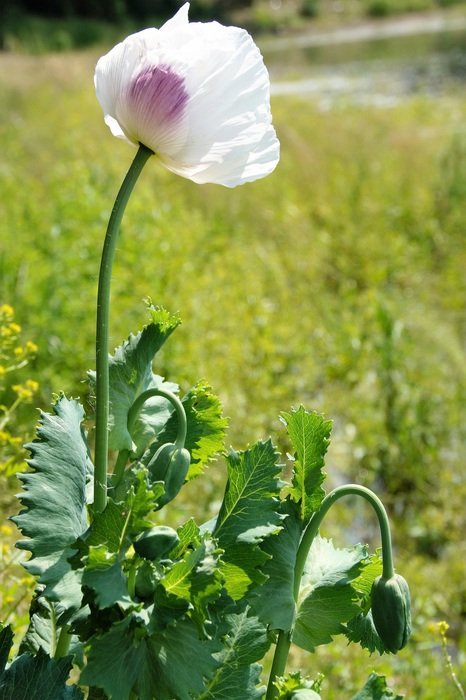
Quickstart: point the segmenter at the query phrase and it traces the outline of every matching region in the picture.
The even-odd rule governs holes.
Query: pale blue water
[[[275,94],[299,93],[314,96],[324,104],[338,98],[389,105],[413,94],[426,94],[434,97],[466,90],[466,25],[453,30],[431,31],[424,33],[357,40],[357,36],[328,35],[329,43],[319,43],[320,37],[309,36],[293,41],[278,40],[262,47],[266,63],[271,73],[272,89]]]

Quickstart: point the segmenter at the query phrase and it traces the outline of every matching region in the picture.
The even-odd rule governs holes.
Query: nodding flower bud
[[[409,587],[405,579],[397,573],[389,578],[378,576],[373,583],[371,595],[371,602],[372,616],[377,633],[388,651],[396,653],[406,645],[411,633],[411,616]]]
[[[156,452],[149,462],[148,465],[149,474],[152,481],[164,481],[173,456],[177,449],[174,443],[164,443]]]
[[[158,510],[172,499],[173,500],[180,490],[186,478],[190,465],[190,454],[187,449],[178,447],[173,443],[165,443],[156,453],[149,463],[148,467],[150,476],[153,481],[163,481],[165,492],[158,501]]]

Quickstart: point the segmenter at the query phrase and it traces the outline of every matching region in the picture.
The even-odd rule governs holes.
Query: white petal
[[[163,102],[164,88],[168,82],[159,80],[161,74],[174,76],[177,70],[172,68],[169,59],[165,60],[165,51],[159,40],[159,29],[147,29],[132,35],[116,46],[105,56],[100,59],[96,66],[95,81],[97,96],[103,108],[106,122],[110,127],[114,135],[125,138],[134,144],[143,143],[151,149],[163,152],[175,148],[182,137],[179,132],[185,133],[181,118],[176,118],[170,125],[164,117],[167,113],[167,104]],[[134,88],[148,72],[152,74],[158,87],[163,89],[155,95],[149,90],[139,90],[139,99],[134,99],[135,92]],[[154,87],[154,81],[145,81],[149,88]],[[119,134],[115,122],[120,126]],[[182,76],[179,82],[185,83]]]
[[[186,2],[177,12],[172,18],[166,21],[164,25],[162,25],[161,30],[171,30],[178,31],[182,28],[189,23],[188,16],[190,4],[189,2]]]
[[[264,176],[273,170],[279,159],[279,144],[271,123],[269,80],[260,52],[247,32],[233,27],[225,27],[215,22],[203,23],[189,23],[187,2],[160,30],[150,29],[132,35],[99,60],[96,69],[95,80],[97,95],[104,109],[105,119],[113,134],[137,144],[142,143],[154,151],[167,168],[197,182],[214,182],[231,187]]]
[[[232,186],[264,176],[273,170],[279,159],[279,144],[272,126],[269,102],[269,78],[259,51],[246,31],[235,28],[227,28],[215,23],[189,25],[191,36],[184,32],[181,46],[176,47],[179,55],[183,56],[185,52],[191,53],[191,66],[186,78],[187,88],[191,96],[188,108],[188,131],[186,139],[177,152],[161,155],[168,168],[197,182],[212,182]]]
[[[152,46],[157,44],[158,29],[148,29],[129,36],[122,42],[118,44],[108,53],[99,59],[96,66],[94,80],[97,96],[105,115],[117,120],[117,109],[126,88],[135,73],[144,67],[146,60],[148,46]],[[124,130],[124,126],[120,123],[120,127]]]

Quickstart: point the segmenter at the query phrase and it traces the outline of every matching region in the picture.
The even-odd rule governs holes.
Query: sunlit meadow
[[[229,441],[238,449],[260,436],[280,435],[279,412],[300,404],[322,411],[335,422],[328,472],[335,485],[343,477],[381,488],[394,522],[394,541],[413,591],[414,642],[396,658],[364,659],[342,646],[312,659],[327,676],[324,696],[336,700],[357,691],[370,665],[391,677],[398,692],[424,700],[459,697],[445,666],[436,621],[447,619],[454,664],[464,663],[464,435],[465,364],[466,222],[466,96],[457,94],[436,101],[416,98],[386,110],[342,104],[324,112],[302,97],[276,99],[272,106],[283,155],[277,171],[266,180],[227,192],[216,186],[199,186],[172,176],[154,163],[144,172],[123,224],[113,282],[112,346],[145,322],[145,296],[179,314],[184,323],[160,357],[159,374],[177,378],[185,391],[201,375],[221,397],[230,420]],[[26,375],[40,381],[40,407],[47,408],[51,393],[61,387],[69,395],[87,397],[82,368],[94,366],[94,312],[96,277],[103,233],[113,198],[133,153],[108,135],[93,91],[92,78],[97,52],[43,57],[0,55],[0,198],[0,302],[13,305],[18,321],[39,350]],[[188,486],[184,504],[187,513],[208,515],[218,496],[216,485],[225,477],[212,467],[201,488],[195,480]],[[36,416],[24,405],[19,421],[28,435]],[[362,510],[352,530],[363,541],[371,536],[361,522]],[[344,511],[332,524],[337,539],[340,522],[349,527]]]

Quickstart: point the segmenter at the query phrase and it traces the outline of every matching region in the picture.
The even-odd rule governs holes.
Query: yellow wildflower
[[[16,384],[12,386],[13,391],[17,394],[18,398],[25,401],[31,400],[33,395],[33,391],[26,384]]]
[[[442,637],[445,636],[449,628],[449,624],[444,620],[437,622],[437,624],[439,632]]]
[[[0,316],[2,316],[7,320],[11,320],[14,315],[14,311],[12,306],[8,304],[4,304],[0,306]]]
[[[32,341],[28,340],[26,343],[26,350],[28,353],[33,354],[37,353],[38,349],[38,346]]]

